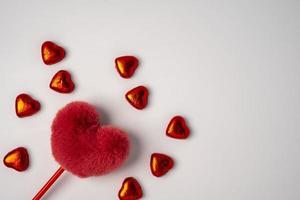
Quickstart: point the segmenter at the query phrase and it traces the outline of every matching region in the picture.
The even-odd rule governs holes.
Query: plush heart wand
[[[111,126],[100,126],[99,120],[100,118],[95,108],[90,104],[83,102],[72,102],[60,110],[57,114],[53,122],[51,140],[52,153],[55,159],[61,166],[43,187],[32,200],[37,200],[41,198],[62,173],[66,170],[80,177],[99,176],[108,173],[117,168],[125,161],[128,156],[130,147],[129,139],[127,134],[119,129]]]

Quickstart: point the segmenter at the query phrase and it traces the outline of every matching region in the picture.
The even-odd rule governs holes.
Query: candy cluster
[[[22,118],[33,115],[38,112],[41,108],[39,101],[27,94],[22,93],[16,97],[15,104],[15,110],[17,117]],[[19,147],[7,153],[3,160],[5,166],[9,167],[21,172],[26,170],[29,165],[29,155],[25,147]],[[174,165],[173,159],[168,155],[161,153],[152,153],[150,160],[150,170],[155,177],[160,177],[166,174]],[[44,64],[49,65],[55,64],[63,60],[66,54],[64,48],[50,41],[45,41],[41,47],[41,53]],[[49,87],[53,90],[59,93],[70,93],[75,90],[75,85],[69,72],[65,70],[60,70],[54,75],[49,84]],[[148,104],[149,91],[146,86],[140,85],[132,89],[125,93],[125,98],[131,106],[139,110],[145,109]],[[128,177],[123,182],[118,194],[119,200],[134,200],[142,198],[143,194],[142,188],[138,181],[133,177]],[[115,67],[120,76],[125,79],[129,79],[133,76],[139,65],[139,60],[134,56],[130,56],[122,56],[115,59]],[[190,133],[189,128],[184,118],[178,115],[172,118],[166,128],[166,136],[177,139],[184,139],[188,137]]]

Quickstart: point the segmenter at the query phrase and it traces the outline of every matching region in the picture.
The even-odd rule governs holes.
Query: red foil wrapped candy
[[[33,115],[34,114],[40,110],[40,105],[39,101],[38,101],[34,99],[30,96],[27,94],[21,94],[17,96],[15,102],[15,109],[17,116],[21,118]]]
[[[19,147],[7,153],[3,160],[4,165],[10,168],[12,168],[16,170],[21,172],[26,170],[28,168],[29,164],[29,155],[25,147]]]
[[[140,185],[136,179],[132,177],[129,177],[124,180],[121,188],[119,191],[118,196],[120,200],[136,200],[142,198],[143,194],[143,193],[142,189]]]
[[[173,168],[174,164],[174,163],[173,159],[169,156],[164,154],[158,153],[153,153],[151,156],[150,166],[152,174],[157,177],[160,177],[166,174],[169,170]]]
[[[122,77],[127,79],[132,77],[134,73],[138,66],[139,62],[137,58],[133,56],[123,56],[115,59],[115,66],[117,70],[121,77]]]
[[[56,44],[50,41],[47,41],[42,44],[41,51],[43,62],[47,65],[51,65],[59,62],[64,59],[65,55],[65,51],[63,47],[59,46]]]
[[[148,100],[149,92],[147,88],[143,86],[139,86],[135,88],[134,88],[127,92],[125,96],[128,102],[134,107],[139,110],[143,109],[147,106],[148,102]]]
[[[71,75],[68,71],[62,70],[60,70],[55,74],[50,83],[49,87],[55,91],[61,93],[70,93],[74,90],[74,86],[75,87],[71,77]]]
[[[188,137],[190,133],[190,130],[186,123],[185,119],[181,116],[176,116],[172,118],[167,127],[166,132],[167,136],[178,139],[184,139]]]

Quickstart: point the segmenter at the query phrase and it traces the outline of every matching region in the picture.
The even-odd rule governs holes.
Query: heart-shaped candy
[[[143,86],[139,86],[137,87],[132,89],[125,94],[125,96],[128,102],[134,107],[139,110],[143,109],[147,106],[148,102],[148,100],[149,92],[147,88]]]
[[[17,96],[15,102],[15,109],[17,116],[21,118],[33,115],[34,114],[40,110],[40,103],[27,94],[21,94]]]
[[[142,189],[140,185],[136,179],[132,177],[128,177],[123,181],[121,189],[119,191],[118,196],[120,200],[136,200],[142,198],[143,194]]]
[[[176,116],[172,118],[167,127],[166,132],[167,136],[178,139],[184,139],[188,137],[190,133],[189,127],[187,125],[185,119],[181,116]]]
[[[47,65],[51,65],[60,62],[65,56],[65,52],[64,48],[61,47],[54,43],[50,41],[47,41],[42,44],[41,50],[43,62]]]
[[[72,80],[71,75],[68,71],[62,70],[60,70],[55,74],[50,83],[49,87],[55,91],[59,92],[60,93],[71,93],[74,89],[74,84]]]
[[[63,168],[80,177],[96,176],[108,173],[121,165],[127,157],[129,153],[129,142],[128,135],[119,129],[111,126],[100,126],[99,119],[99,115],[93,106],[84,102],[74,102],[67,105],[57,113],[52,125],[52,130],[51,143],[53,156],[60,164]]]
[[[169,170],[173,168],[174,164],[174,163],[173,159],[169,156],[164,154],[158,153],[153,153],[151,156],[150,166],[152,174],[157,177],[160,177],[166,174]]]
[[[24,171],[28,168],[29,164],[29,156],[27,151],[26,148],[22,147],[19,147],[7,153],[3,160],[3,162],[7,167],[12,168],[18,171]]]
[[[139,62],[137,58],[133,56],[123,56],[115,59],[115,66],[121,77],[126,78],[131,78],[138,66]]]

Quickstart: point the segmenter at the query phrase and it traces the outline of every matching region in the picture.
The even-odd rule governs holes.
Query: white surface
[[[124,177],[135,176],[143,187],[145,200],[181,200],[185,199],[196,200],[300,200],[300,116],[300,78],[300,38],[300,1],[276,1],[257,0],[253,1],[140,1],[112,1],[108,0],[80,1],[14,1],[0,1],[0,69],[1,81],[0,104],[0,153],[1,159],[9,151],[18,146],[25,146],[30,150],[31,167],[23,174],[0,165],[0,177],[1,199],[10,200],[31,199],[39,189],[58,167],[51,155],[49,139],[51,122],[57,110],[72,100],[85,100],[97,105],[107,114],[109,122],[129,131],[133,139],[133,151],[127,164],[117,171],[104,177],[81,179],[66,173],[44,198],[50,200],[115,199]],[[14,111],[14,99],[21,92],[29,92],[42,103],[42,111],[30,118],[18,119]],[[152,176],[149,169],[149,159],[152,152],[162,152],[174,156],[177,166],[165,177],[158,179]],[[169,119],[176,114],[182,114],[187,118],[192,131],[191,137],[185,141],[178,141],[166,137],[164,131]],[[68,54],[64,61],[51,67],[43,65],[40,54],[40,46],[44,40],[52,40],[65,47]],[[142,83],[151,89],[150,104],[145,111],[137,111],[126,102],[123,95],[126,91]],[[54,74],[61,69],[71,70],[76,86],[76,91],[70,95],[59,94],[49,89],[48,84]],[[141,64],[133,79],[126,80],[119,77],[114,67],[114,58],[126,54],[133,54],[140,58]]]

